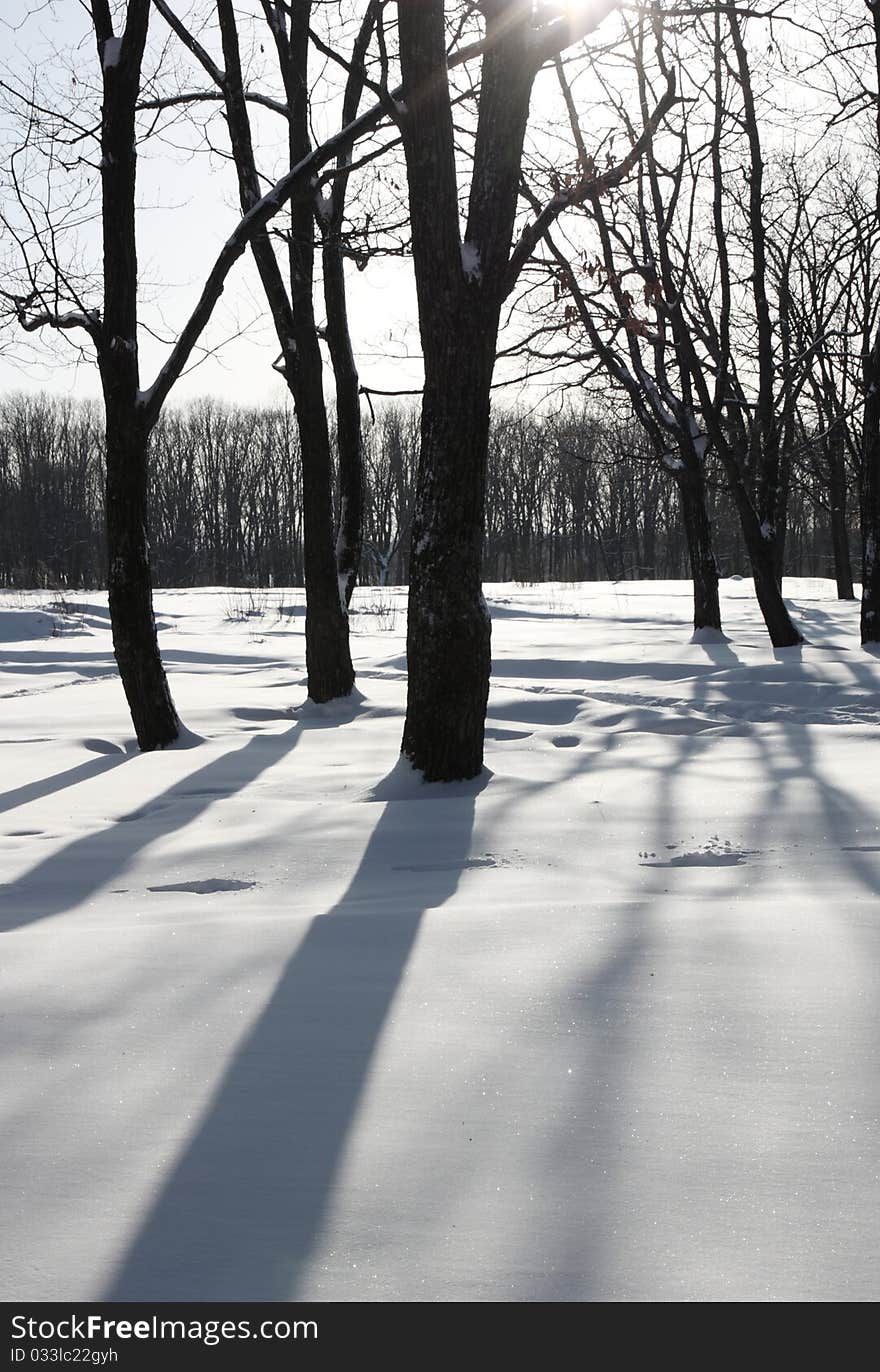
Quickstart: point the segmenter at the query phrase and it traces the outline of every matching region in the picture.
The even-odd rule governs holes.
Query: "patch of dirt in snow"
[[[391,871],[412,872],[456,871],[477,868],[494,868],[512,865],[512,859],[503,856],[490,853],[456,862],[419,863],[413,864],[397,864],[392,866]]]
[[[242,890],[254,888],[259,884],[254,881],[243,881],[232,879],[210,878],[208,879],[187,881],[150,886],[146,889],[151,892],[185,892],[203,895]]]
[[[639,852],[640,866],[659,867],[708,867],[742,865],[748,857],[756,855],[756,850],[746,850],[735,847],[730,840],[720,840],[717,836],[713,837],[696,849],[680,853],[665,859],[658,859],[656,852]],[[667,849],[674,849],[678,844],[668,844]]]

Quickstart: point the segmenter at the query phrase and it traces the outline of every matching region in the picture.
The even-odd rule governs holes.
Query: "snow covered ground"
[[[86,592],[53,609],[46,593],[0,595],[3,795],[0,799],[0,1121],[0,1297],[10,1300],[177,1299],[839,1301],[877,1299],[880,938],[880,662],[858,646],[856,606],[836,603],[830,582],[802,580],[785,584],[810,647],[773,651],[745,580],[723,583],[728,643],[691,644],[686,583],[487,588],[495,647],[485,777],[469,785],[423,787],[395,766],[405,700],[404,592],[358,591],[355,623],[359,697],[342,707],[304,707],[301,592],[160,591],[155,600],[176,703],[201,745],[139,757],[114,670],[104,596]]]

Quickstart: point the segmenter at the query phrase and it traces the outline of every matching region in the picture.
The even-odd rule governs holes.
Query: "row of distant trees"
[[[680,502],[672,479],[657,465],[641,427],[626,417],[571,409],[549,418],[499,410],[491,426],[484,566],[487,580],[583,580],[687,577],[690,571]],[[206,401],[163,415],[153,433],[149,500],[151,557],[157,585],[301,585],[304,577],[301,466],[297,428],[289,407],[241,408]],[[17,395],[0,402],[0,584],[10,587],[84,588],[102,585],[106,575],[103,430],[97,406],[40,396]],[[360,581],[367,584],[405,584],[409,577],[410,535],[418,457],[419,424],[416,406],[387,405],[364,430],[364,535]],[[785,566],[787,575],[834,575],[835,561],[830,510],[818,472],[822,444],[806,445],[790,491]],[[709,467],[708,499],[721,575],[748,571],[741,533],[721,476]],[[858,545],[855,525],[848,530],[851,551]],[[851,501],[850,524],[857,516],[857,501]]]

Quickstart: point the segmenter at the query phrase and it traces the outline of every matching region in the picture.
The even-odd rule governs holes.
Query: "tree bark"
[[[693,584],[694,614],[694,630],[707,628],[722,632],[718,585],[718,570],[713,548],[712,528],[705,497],[705,484],[701,467],[697,465],[695,469],[683,471],[676,480]]]
[[[480,329],[460,315],[457,327],[448,331],[431,370],[431,383],[425,390],[422,413],[421,455],[412,538],[407,649],[409,676],[403,752],[428,781],[463,779],[479,774],[483,761],[483,738],[491,662],[491,626],[481,587],[489,392],[494,356],[494,339],[477,348]]]
[[[364,494],[363,448],[360,414],[359,378],[351,343],[347,314],[342,246],[339,231],[332,224],[322,248],[325,305],[327,316],[326,335],[335,379],[336,395],[339,513],[335,553],[339,588],[347,608],[359,573],[362,553]]]
[[[837,433],[832,433],[829,442],[829,479],[830,525],[833,559],[838,599],[855,600],[847,521],[847,505],[846,472],[842,440]]]
[[[861,618],[861,640],[863,644],[880,644],[880,539],[880,329],[871,348],[865,355],[863,369],[865,392],[862,462],[862,533],[863,555]]]
[[[129,408],[108,406],[106,433],[106,513],[109,562],[108,583],[109,608],[115,656],[139,745],[144,752],[169,745],[178,737],[180,726],[159,653],[152,598],[149,546],[146,534],[148,439]]]

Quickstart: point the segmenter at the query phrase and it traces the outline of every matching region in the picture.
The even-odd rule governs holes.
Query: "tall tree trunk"
[[[872,347],[864,356],[863,370],[865,390],[862,461],[862,530],[863,560],[861,616],[861,640],[863,644],[880,644],[880,329]]]
[[[304,579],[306,595],[305,641],[308,694],[316,703],[349,695],[355,679],[350,655],[347,607],[337,576],[333,532],[332,467],[328,426],[323,391],[323,367],[314,310],[314,202],[306,195],[292,204],[289,243],[290,291],[289,298],[267,232],[255,234],[252,248],[282,352],[284,374],[295,405],[301,452]],[[259,185],[244,94],[236,22],[231,0],[219,0],[218,6],[226,70],[220,77],[238,175],[242,209],[246,211],[259,199]],[[310,152],[307,73],[310,3],[292,10],[289,34],[281,14],[273,14],[271,24],[285,86],[289,115],[289,154],[292,167]]]
[[[441,0],[397,5],[404,98],[400,121],[407,164],[413,253],[425,371],[419,476],[412,536],[408,637],[408,698],[402,751],[429,782],[468,779],[481,771],[490,667],[490,624],[481,589],[481,573],[491,380],[520,179],[521,156],[535,71],[530,8],[520,0],[492,0],[484,5],[486,38],[466,233],[462,242],[459,215],[455,139],[446,69],[445,7]]]
[[[153,609],[146,522],[148,429],[140,409],[137,340],[137,262],[135,220],[136,163],[135,112],[150,9],[148,0],[132,0],[127,9],[125,33],[121,39],[113,36],[108,6],[102,3],[93,7],[104,82],[101,141],[104,307],[98,344],[98,360],[105,402],[106,436],[106,500],[109,608],[116,659],[140,748],[146,751],[168,745],[177,738],[180,726],[161,663]]]
[[[315,243],[314,202],[305,196],[292,202],[289,254],[294,357],[286,357],[288,383],[293,397],[298,422],[302,461],[306,611],[305,634],[309,697],[319,703],[350,694],[355,677],[350,654],[347,606],[338,581],[335,557],[331,452],[323,386],[323,368],[314,309],[314,269]],[[289,153],[292,167],[311,151],[308,70],[310,2],[290,9],[290,38],[284,78],[289,111]]]

